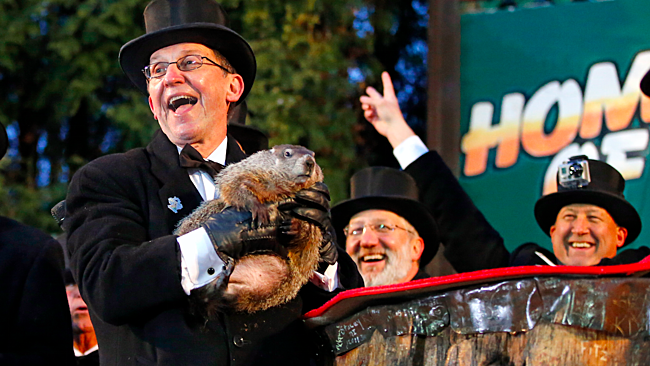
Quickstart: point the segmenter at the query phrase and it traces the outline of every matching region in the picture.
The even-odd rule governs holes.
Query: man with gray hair
[[[337,237],[345,239],[347,253],[356,263],[367,287],[400,283],[429,277],[424,270],[424,266],[431,261],[437,251],[439,243],[435,221],[426,207],[418,201],[418,189],[412,177],[396,169],[384,167],[370,167],[355,173],[351,179],[351,198],[341,202],[332,208],[333,223],[337,231]]]

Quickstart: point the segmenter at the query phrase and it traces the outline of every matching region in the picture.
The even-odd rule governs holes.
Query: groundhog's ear
[[[226,100],[231,103],[237,102],[240,98],[244,90],[244,82],[242,77],[238,74],[229,74],[229,79],[230,81],[228,90],[226,96]]]

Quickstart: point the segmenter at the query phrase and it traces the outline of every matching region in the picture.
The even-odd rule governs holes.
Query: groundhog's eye
[[[284,151],[284,155],[286,158],[290,158],[292,155],[292,151],[290,150],[286,150]]]

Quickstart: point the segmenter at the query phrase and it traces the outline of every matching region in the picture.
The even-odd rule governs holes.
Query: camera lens
[[[582,176],[583,172],[584,171],[582,166],[579,164],[574,163],[569,166],[569,176],[573,178],[577,178]]]

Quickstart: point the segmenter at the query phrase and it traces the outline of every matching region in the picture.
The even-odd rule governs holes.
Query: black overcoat
[[[66,295],[63,276],[64,264],[63,252],[59,243],[48,235],[38,230],[4,217],[0,217],[0,365],[74,365],[71,317]]]
[[[334,294],[324,294],[311,284],[305,286],[313,296],[303,300],[304,293],[287,305],[253,315],[225,314],[217,321],[205,322],[189,313],[186,295],[181,286],[180,255],[175,235],[171,235],[177,222],[199,205],[201,198],[185,170],[180,167],[177,147],[159,130],[147,147],[102,157],[91,162],[77,172],[70,183],[66,204],[64,227],[68,233],[67,245],[71,255],[71,266],[81,293],[89,307],[99,343],[100,362],[103,366],[150,365],[306,365],[311,352],[306,331],[300,317],[305,309],[302,303],[309,302],[318,305]],[[246,157],[233,138],[229,136],[226,163],[236,162]],[[351,287],[360,286],[357,272],[346,267],[354,264],[342,255],[345,272],[351,274],[351,282],[341,279]],[[170,200],[180,200],[183,208],[175,212],[169,208]]]

